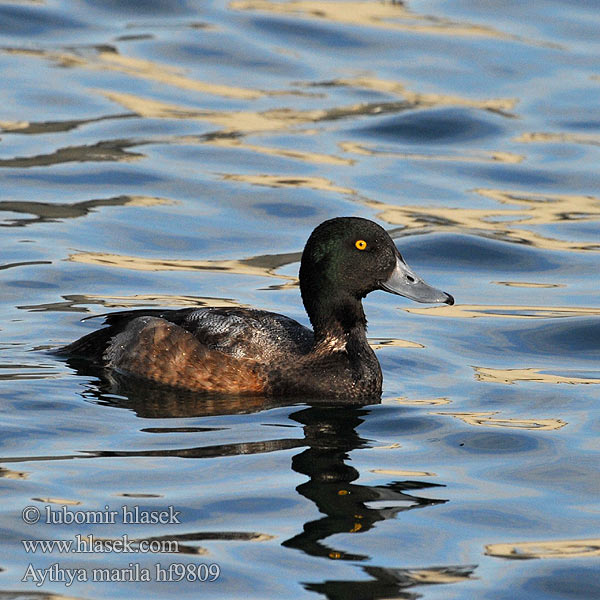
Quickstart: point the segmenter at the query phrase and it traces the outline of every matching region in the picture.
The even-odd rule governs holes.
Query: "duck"
[[[361,301],[371,292],[380,290],[419,302],[455,304],[453,296],[429,285],[409,267],[386,230],[375,222],[361,217],[338,217],[324,221],[313,230],[302,252],[299,274],[300,295],[313,330],[286,316],[253,308],[231,307],[208,307],[177,309],[142,309],[114,312],[104,316],[105,326],[60,349],[59,354],[86,360],[122,376],[132,377],[163,386],[210,394],[328,398],[349,401],[381,395],[383,378],[379,362],[366,337],[367,322]]]

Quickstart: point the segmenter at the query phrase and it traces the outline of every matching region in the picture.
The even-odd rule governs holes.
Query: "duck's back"
[[[313,342],[313,332],[296,321],[283,315],[266,311],[240,308],[210,308],[167,310],[148,309],[116,312],[104,316],[105,328],[92,332],[62,349],[61,354],[75,355],[99,361],[115,345],[115,339],[118,335],[120,343],[129,344],[134,333],[142,323],[150,319],[159,319],[180,329],[182,336],[185,331],[190,334],[199,342],[211,350],[215,350],[234,357],[269,362],[283,356],[303,355],[309,351]]]
[[[254,309],[232,308],[206,308],[188,311],[178,323],[182,327],[191,333],[202,343],[213,349],[238,358],[259,360],[266,363],[305,354],[311,349],[313,342],[313,332],[292,319],[280,314]],[[187,311],[175,311],[180,314]]]

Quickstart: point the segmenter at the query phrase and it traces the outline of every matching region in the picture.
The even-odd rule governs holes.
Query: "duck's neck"
[[[366,345],[366,319],[360,299],[347,295],[333,294],[327,295],[321,294],[317,300],[310,299],[304,303],[314,331],[315,348],[328,346],[333,350],[344,350],[348,344],[355,345]]]
[[[332,385],[332,380],[343,381],[344,395],[365,396],[379,395],[381,391],[382,377],[381,368],[373,350],[368,343],[366,335],[366,320],[362,305],[361,299],[342,293],[335,287],[328,288],[333,293],[325,293],[329,290],[321,286],[318,294],[310,294],[303,288],[303,300],[314,330],[314,344],[311,355],[323,360],[322,378],[329,377],[324,383],[324,390]]]

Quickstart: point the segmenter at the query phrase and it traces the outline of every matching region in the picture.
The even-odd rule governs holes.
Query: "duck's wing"
[[[176,323],[191,333],[202,343],[210,348],[238,358],[244,358],[267,362],[275,360],[279,357],[288,361],[295,356],[306,354],[313,345],[313,332],[291,318],[280,314],[253,309],[233,308],[206,308],[204,309],[192,309],[184,314],[179,310]]]
[[[275,360],[279,357],[289,360],[294,356],[305,354],[310,350],[313,340],[313,332],[287,316],[260,310],[239,308],[210,308],[170,310],[148,309],[115,312],[104,316],[106,326],[83,337],[60,350],[59,354],[79,356],[101,362],[110,348],[114,346],[115,340],[119,335],[119,342],[123,343],[123,335],[129,337],[137,329],[130,325],[137,319],[149,317],[163,320],[180,328],[193,335],[198,342],[210,350],[216,350],[230,356],[268,362]]]
[[[169,313],[176,313],[181,311],[168,311],[157,309],[143,309],[137,310],[121,311],[107,314],[95,315],[87,317],[83,320],[103,318],[105,327],[92,332],[63,347],[59,348],[53,352],[61,356],[76,357],[84,358],[98,363],[102,362],[104,354],[111,342],[113,338],[124,330],[130,322],[139,317],[150,316],[162,318]]]

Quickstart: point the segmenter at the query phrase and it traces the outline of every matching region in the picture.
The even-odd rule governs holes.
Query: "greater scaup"
[[[164,385],[202,392],[277,396],[326,397],[349,400],[381,394],[382,376],[379,363],[366,338],[366,320],[361,300],[373,290],[382,290],[425,303],[454,303],[453,297],[428,285],[409,268],[386,231],[371,220],[354,217],[342,217],[325,221],[313,231],[303,251],[299,275],[301,296],[314,331],[283,315],[254,309],[236,308],[192,308],[177,310],[144,309],[111,313],[105,317],[106,327],[85,336],[60,350],[60,354],[85,358],[120,373],[140,377]]]

